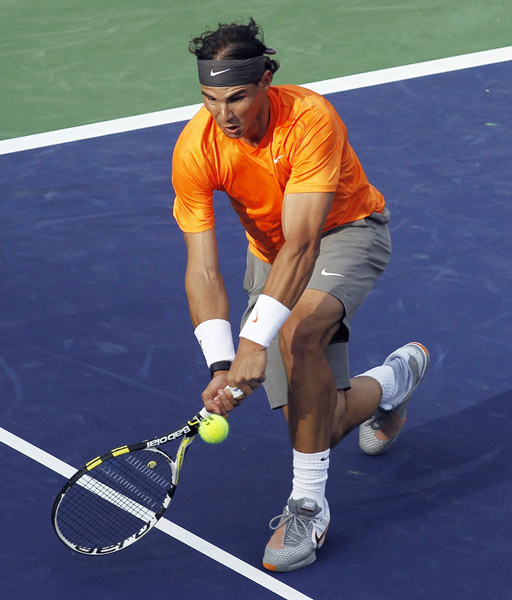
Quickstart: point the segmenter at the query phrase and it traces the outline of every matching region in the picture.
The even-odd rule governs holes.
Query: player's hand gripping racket
[[[197,434],[200,422],[210,414],[204,408],[183,427],[164,435],[135,444],[119,447],[90,461],[70,478],[59,493],[53,505],[52,520],[55,531],[62,542],[76,552],[91,555],[103,555],[116,552],[134,543],[151,530],[167,509],[175,492],[186,452]],[[180,438],[181,442],[177,451],[175,460],[161,449],[161,445]],[[244,395],[238,388],[230,388],[235,398]]]

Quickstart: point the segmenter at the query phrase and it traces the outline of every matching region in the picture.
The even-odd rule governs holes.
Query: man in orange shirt
[[[367,454],[381,454],[394,442],[405,422],[406,406],[429,366],[429,354],[421,344],[410,343],[392,353],[383,364],[351,380],[349,373],[347,349],[350,319],[384,269],[390,256],[389,214],[382,194],[370,184],[348,140],[346,128],[333,107],[323,97],[298,86],[270,86],[279,64],[268,56],[276,53],[264,45],[260,28],[251,19],[248,25],[227,24],[194,38],[189,49],[196,55],[204,106],[183,129],[173,155],[174,215],[185,236],[188,258],[185,282],[191,317],[213,379],[201,396],[208,411],[226,415],[263,382],[272,408],[282,408],[288,423],[293,451],[293,478],[291,495],[282,513],[270,525],[275,531],[265,549],[263,564],[269,570],[290,571],[311,564],[324,540],[330,516],[325,493],[330,451],[349,431],[360,425],[360,445]],[[226,192],[246,231],[249,246],[244,287],[250,296],[236,354],[229,321],[228,300],[218,262],[213,203],[213,190]]]

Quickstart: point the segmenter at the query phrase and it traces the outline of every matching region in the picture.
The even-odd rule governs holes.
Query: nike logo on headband
[[[211,68],[210,75],[212,77],[214,77],[223,73],[227,72],[231,70],[230,68],[227,69],[219,71],[216,71],[216,72],[212,69]]]

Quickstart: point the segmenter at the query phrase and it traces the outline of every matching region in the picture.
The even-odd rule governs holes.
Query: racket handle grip
[[[206,407],[204,407],[199,411],[198,416],[200,421],[201,421],[212,414],[208,411],[207,411]]]
[[[232,387],[228,385],[225,389],[229,390],[231,393],[234,399],[238,399],[244,397],[244,394],[242,390],[238,387]]]
[[[238,387],[232,387],[228,385],[225,389],[230,391],[234,399],[238,399],[244,397],[244,394],[242,390]],[[204,406],[199,412],[198,415],[200,419],[201,420],[202,420],[214,413],[212,413],[208,412]]]

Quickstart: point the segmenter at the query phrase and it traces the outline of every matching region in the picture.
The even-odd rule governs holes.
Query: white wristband
[[[222,319],[210,319],[199,324],[194,331],[194,333],[200,345],[206,360],[208,367],[214,363],[220,361],[234,361],[235,353],[231,328],[229,321]]]
[[[265,347],[269,346],[272,340],[288,317],[291,311],[279,301],[272,297],[261,294],[240,333],[240,337],[248,339]]]

